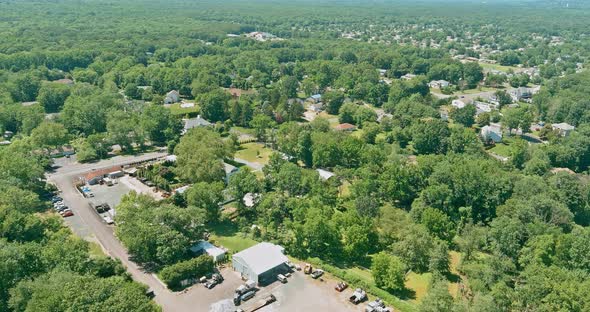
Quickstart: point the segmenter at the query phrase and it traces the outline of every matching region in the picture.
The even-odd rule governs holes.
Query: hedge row
[[[189,279],[196,279],[206,275],[212,272],[214,267],[213,259],[207,255],[201,255],[201,256],[185,261],[183,261],[167,267],[161,270],[159,275],[162,281],[167,284],[168,288],[173,289],[177,289],[181,288],[181,281]]]
[[[343,280],[349,284],[351,288],[361,288],[371,295],[381,298],[386,304],[391,305],[398,310],[405,312],[414,312],[418,309],[413,305],[407,302],[405,302],[383,289],[377,287],[377,286],[362,279],[353,274],[351,274],[344,270],[323,262],[317,258],[311,258],[306,260],[306,261],[315,266],[317,266],[327,272]]]

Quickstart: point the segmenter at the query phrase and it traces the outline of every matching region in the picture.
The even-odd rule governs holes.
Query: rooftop
[[[233,256],[241,259],[248,264],[252,271],[256,274],[261,274],[288,261],[288,259],[284,254],[284,248],[278,245],[266,242],[262,242],[233,255]]]
[[[227,252],[223,249],[215,246],[209,242],[205,241],[200,241],[200,242],[191,247],[190,250],[195,253],[196,253],[202,250],[206,252],[209,255],[215,258],[222,255],[226,253]]]

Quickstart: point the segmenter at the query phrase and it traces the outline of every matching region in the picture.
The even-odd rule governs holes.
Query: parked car
[[[146,295],[149,299],[153,299],[155,297],[155,293],[151,288],[147,290],[146,291]]]
[[[292,262],[288,261],[287,263],[286,261],[286,264],[291,270],[295,270],[295,266]]]
[[[367,295],[365,291],[360,288],[357,288],[349,298],[349,301],[354,304],[357,304],[367,299]]]
[[[376,300],[368,303],[365,309],[365,312],[390,312],[390,309],[386,307],[384,302],[381,299],[377,298]]]
[[[56,211],[59,213],[61,213],[66,210],[69,210],[69,207],[64,205],[65,206],[61,206],[57,208],[56,207]]]
[[[233,299],[233,304],[237,306],[241,304],[241,295],[239,293],[235,293]]]
[[[320,269],[318,269],[314,270],[311,274],[311,277],[315,279],[319,278],[320,277],[324,274],[324,271]]]
[[[54,196],[51,198],[51,202],[53,203],[61,201],[63,201],[63,198],[59,196]]]
[[[74,215],[72,211],[70,210],[66,210],[61,213],[62,217],[69,217]]]
[[[205,282],[204,286],[209,289],[211,289],[215,287],[217,283],[215,280],[211,279],[206,282]]]
[[[286,278],[283,274],[279,274],[278,273],[277,278],[281,283],[287,283],[287,276]]]
[[[214,273],[212,276],[212,279],[216,281],[218,283],[224,282],[222,281],[224,280],[222,276],[222,275],[218,273]]]
[[[311,264],[307,263],[306,262],[304,269],[304,273],[306,274],[310,274],[312,272],[312,268]]]
[[[241,301],[246,301],[250,299],[255,296],[256,292],[253,290],[251,290],[244,294],[240,297]]]
[[[344,282],[340,282],[335,286],[335,290],[339,292],[341,292],[347,288],[348,286],[348,284]]]

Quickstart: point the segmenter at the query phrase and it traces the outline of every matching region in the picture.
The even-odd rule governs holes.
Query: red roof
[[[87,173],[84,175],[84,179],[87,181],[97,177],[102,177],[108,174],[113,172],[120,171],[121,169],[121,167],[117,167],[112,167],[104,169],[95,170]]]
[[[356,126],[349,123],[343,123],[336,126],[335,129],[341,131],[351,131],[356,129]]]

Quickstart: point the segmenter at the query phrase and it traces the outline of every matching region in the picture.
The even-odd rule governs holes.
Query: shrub
[[[181,283],[183,280],[199,278],[213,271],[213,259],[209,256],[203,255],[189,260],[176,263],[161,270],[159,275],[163,282],[167,284],[168,288],[173,289],[178,289],[182,287]]]

